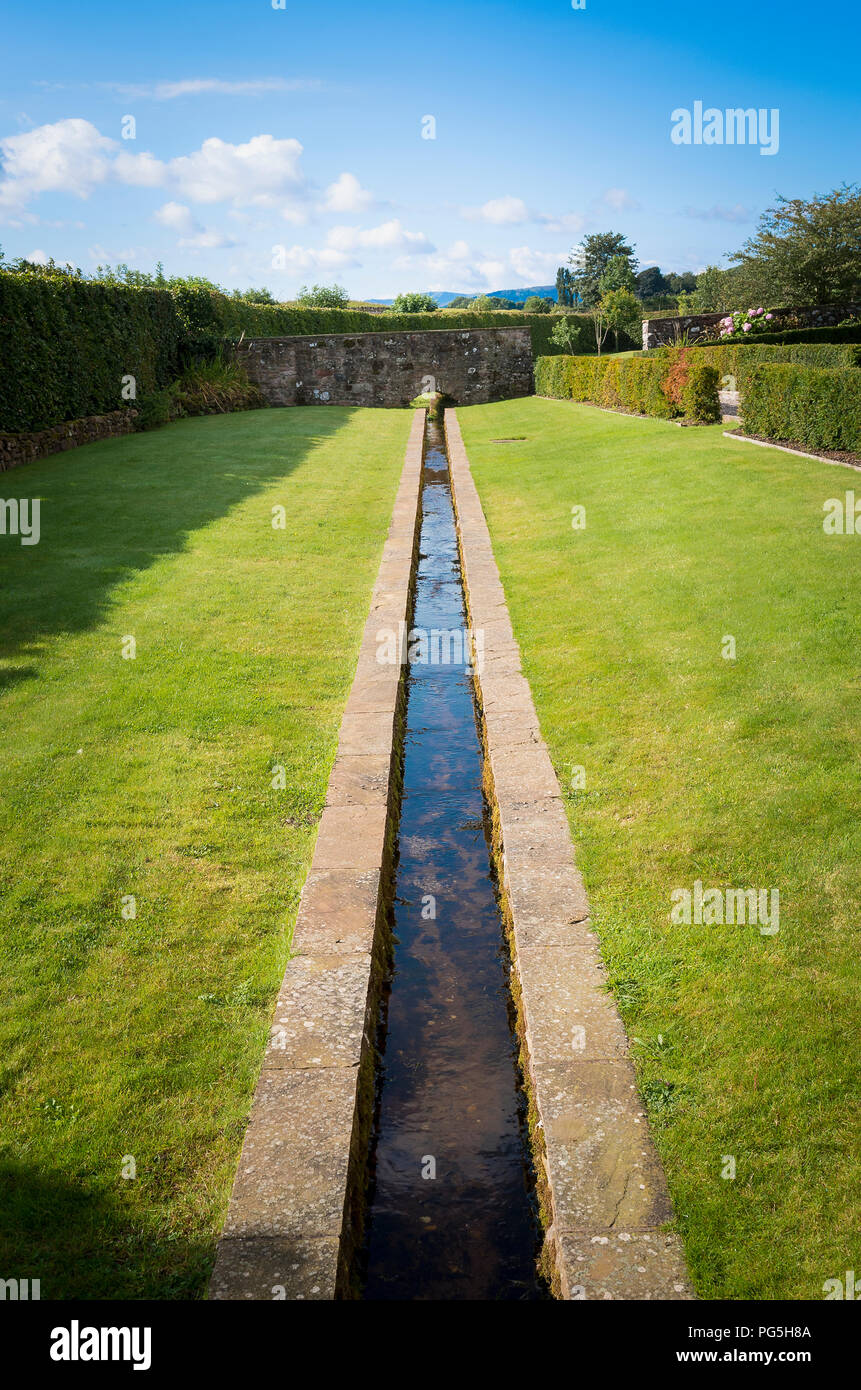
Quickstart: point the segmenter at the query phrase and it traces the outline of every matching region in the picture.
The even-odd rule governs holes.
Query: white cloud
[[[359,261],[346,251],[329,248],[316,249],[295,245],[289,248],[281,246],[273,248],[273,269],[291,268],[299,270],[319,269],[324,270],[338,270],[359,265]]]
[[[231,201],[237,206],[250,204],[273,205],[286,190],[304,186],[304,177],[298,165],[304,147],[295,139],[277,139],[267,133],[254,137],[244,144],[234,145],[215,137],[205,140],[199,150],[190,155],[172,159],[167,166],[169,179],[183,195],[196,202],[205,203]]]
[[[207,229],[197,222],[188,206],[175,202],[168,202],[155,212],[154,217],[162,226],[179,234],[178,246],[199,249],[213,249],[232,246],[236,244],[222,233],[212,229]]]
[[[640,208],[640,203],[635,199],[623,188],[610,188],[603,194],[603,201],[617,211],[632,211]]]
[[[101,135],[95,126],[81,118],[69,118],[0,140],[0,151],[5,177],[0,186],[0,205],[12,209],[21,207],[32,198],[44,192],[70,193],[84,199],[110,176],[111,156],[116,143]]]
[[[166,182],[168,175],[167,166],[148,152],[132,154],[125,150],[121,150],[114,160],[113,169],[113,176],[124,184],[143,187],[160,187]]]
[[[343,172],[338,179],[327,187],[321,210],[339,213],[358,213],[364,211],[374,203],[374,195],[362,187],[358,179],[351,173]]]
[[[533,219],[523,199],[512,195],[505,195],[486,202],[479,208],[462,208],[462,215],[469,220],[483,221],[495,225],[506,225],[522,223]]]
[[[374,228],[364,229],[352,226],[338,226],[331,228],[327,235],[327,246],[342,251],[353,251],[358,249],[385,250],[406,250],[421,254],[431,253],[435,249],[423,233],[409,231],[403,227],[399,219],[393,219]]]
[[[322,89],[324,83],[315,79],[294,79],[272,78],[243,81],[228,81],[210,78],[194,78],[171,82],[139,84],[105,83],[100,85],[130,98],[150,98],[156,100],[171,100],[179,97],[209,94],[251,96],[277,91],[310,91]]]
[[[744,205],[738,203],[730,207],[722,205],[715,205],[707,209],[699,209],[689,206],[685,210],[687,216],[701,220],[710,221],[719,221],[731,223],[743,223],[750,222],[753,217],[752,211]]]
[[[28,253],[25,258],[29,262],[40,265],[47,265],[49,259],[46,253],[42,250],[37,248]]]

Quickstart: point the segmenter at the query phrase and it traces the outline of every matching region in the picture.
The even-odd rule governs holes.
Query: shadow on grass
[[[157,1224],[154,1212],[138,1206],[133,1182],[118,1177],[116,1193],[71,1182],[67,1175],[54,1171],[37,1171],[7,1160],[0,1160],[0,1280],[30,1281],[26,1293],[32,1298],[32,1280],[38,1280],[40,1300],[99,1299],[196,1299],[204,1296],[214,1256],[214,1242],[192,1242],[172,1233],[166,1224]]]
[[[0,662],[19,662],[38,653],[41,641],[63,632],[71,635],[96,626],[104,618],[114,588],[164,556],[179,552],[192,533],[225,515],[230,509],[294,470],[315,446],[341,429],[356,411],[339,407],[271,409],[185,420],[152,432],[84,446],[1,475],[0,492],[4,498],[41,498],[41,537],[38,545],[22,546],[17,536],[0,535]],[[38,671],[0,667],[0,691]]]

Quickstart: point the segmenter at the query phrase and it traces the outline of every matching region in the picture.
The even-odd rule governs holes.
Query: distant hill
[[[556,300],[556,289],[554,285],[487,292],[489,297],[508,299],[517,303],[523,303],[529,296],[536,295]],[[447,307],[453,299],[464,294],[473,298],[479,292],[463,291],[447,292],[427,291],[440,307]],[[368,299],[367,303],[392,306],[394,299]]]

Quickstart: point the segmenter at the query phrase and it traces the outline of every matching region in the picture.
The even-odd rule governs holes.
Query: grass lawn
[[[667,422],[630,419],[567,402],[527,399],[457,411],[542,726],[558,772],[614,991],[626,1022],[698,1293],[705,1298],[822,1299],[824,1280],[861,1268],[861,1185],[858,925],[861,875],[859,652],[861,648],[861,537],[824,535],[823,503],[856,485],[852,471],[722,439],[721,427],[682,430]],[[757,925],[673,925],[671,892],[706,887],[779,889],[779,933],[764,936]],[[586,528],[572,529],[573,506],[585,506]],[[585,788],[571,788],[571,767],[585,768]],[[736,659],[722,656],[727,635],[736,638]],[[526,435],[523,443],[491,442]]]
[[[187,420],[153,433],[97,444],[2,475],[3,497],[41,497],[41,541],[34,547],[0,536],[0,852],[3,888],[0,927],[0,1277],[41,1278],[41,1297],[185,1298],[203,1293],[237,1158],[274,996],[279,985],[404,456],[411,412],[316,407]],[[285,768],[285,790],[271,785],[276,765]],[[285,528],[273,529],[273,507],[284,507]]]

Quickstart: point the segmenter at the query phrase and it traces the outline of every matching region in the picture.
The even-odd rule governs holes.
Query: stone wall
[[[484,403],[533,394],[533,359],[530,330],[524,326],[476,330],[445,330],[245,339],[237,348],[237,357],[270,406],[314,404],[403,407],[425,391],[440,391],[458,405]]]
[[[642,324],[642,345],[644,350],[660,346],[675,345],[686,332],[691,341],[706,329],[713,327],[726,314],[716,312],[689,316],[661,317],[644,320]],[[800,309],[788,308],[772,310],[775,319],[774,328],[779,328],[782,319],[793,318],[805,325],[813,327],[833,326],[851,314],[861,314],[861,305],[852,304],[844,306],[834,306]]]
[[[0,473],[44,457],[89,443],[130,433],[134,430],[137,411],[133,409],[123,409],[99,416],[92,416],[64,422],[38,432],[0,435]]]

